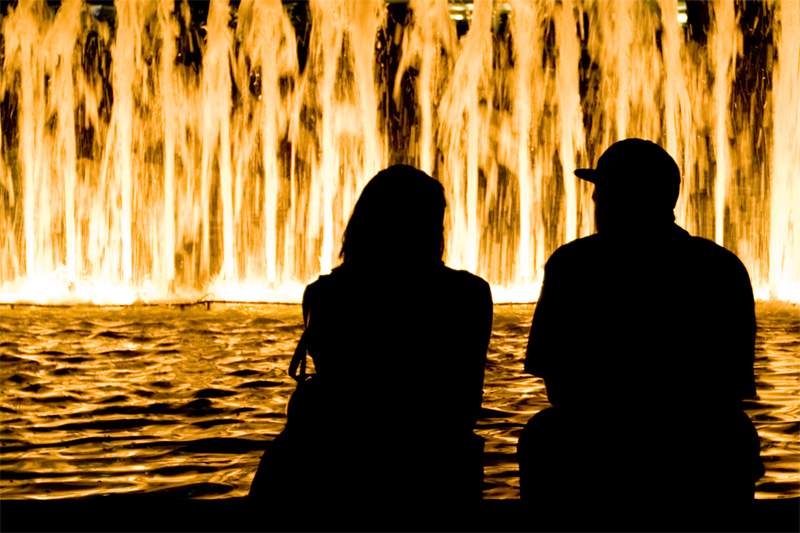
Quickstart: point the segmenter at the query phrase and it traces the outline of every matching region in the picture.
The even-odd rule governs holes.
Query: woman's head
[[[355,205],[345,230],[340,256],[344,264],[371,265],[390,267],[394,265],[431,265],[440,264],[443,251],[443,222],[446,203],[442,184],[418,169],[407,165],[394,165],[380,172],[367,183]]]

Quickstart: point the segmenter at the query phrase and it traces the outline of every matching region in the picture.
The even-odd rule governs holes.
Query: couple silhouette
[[[727,513],[752,501],[755,482],[763,473],[757,435],[740,402],[755,395],[753,370],[755,325],[753,294],[747,271],[735,255],[705,239],[692,236],[675,224],[673,212],[680,188],[680,172],[674,160],[653,142],[629,138],[609,146],[593,169],[578,169],[575,175],[594,184],[596,234],[563,245],[550,256],[533,318],[524,370],[544,379],[551,407],[535,414],[525,427],[518,443],[521,500],[534,517],[564,523],[580,508],[596,518]],[[345,229],[339,266],[306,287],[303,299],[305,329],[291,366],[299,385],[290,403],[286,428],[265,453],[251,487],[250,498],[294,508],[301,502],[335,520],[360,512],[389,517],[428,512],[469,514],[481,500],[483,440],[473,431],[481,409],[484,370],[492,323],[492,298],[489,285],[477,275],[448,268],[443,264],[445,197],[441,183],[413,167],[397,164],[378,173],[363,189]],[[315,375],[305,373],[306,352],[313,360]]]

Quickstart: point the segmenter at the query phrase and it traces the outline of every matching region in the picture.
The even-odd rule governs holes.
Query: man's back
[[[711,516],[709,509],[734,509],[752,499],[754,482],[763,472],[759,458],[758,435],[741,407],[741,400],[754,396],[753,355],[755,325],[753,296],[748,274],[736,256],[706,239],[693,237],[674,224],[636,239],[618,234],[598,234],[569,243],[555,252],[546,266],[542,292],[534,314],[525,367],[528,372],[544,378],[551,407],[530,420],[521,437],[519,449],[522,497],[557,518],[564,503],[581,494],[590,494],[594,510],[613,518],[638,510],[638,520],[669,509],[677,517]],[[703,452],[713,442],[712,453]]]
[[[753,369],[753,349],[755,330],[754,301],[747,271],[735,255],[709,241],[694,237],[675,225],[641,240],[598,234],[569,243],[555,252],[546,266],[543,290],[535,312],[526,362],[526,370],[545,379],[550,401],[555,406],[580,406],[590,402],[621,402],[650,411],[698,410],[704,407],[738,409],[740,400],[754,396]]]

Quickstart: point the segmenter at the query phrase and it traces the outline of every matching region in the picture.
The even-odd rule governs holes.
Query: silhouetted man
[[[563,245],[550,257],[533,319],[524,370],[544,379],[551,407],[534,416],[523,431],[519,446],[522,499],[554,521],[582,516],[590,525],[595,520],[645,519],[655,524],[667,518],[690,519],[703,515],[714,521],[714,512],[740,508],[753,498],[755,481],[763,474],[757,434],[740,402],[755,395],[753,368],[755,327],[754,300],[748,273],[736,255],[705,239],[693,237],[674,223],[673,209],[679,195],[680,175],[675,161],[662,149],[649,141],[629,139],[615,143],[601,156],[595,169],[577,169],[575,175],[594,184],[596,234]]]

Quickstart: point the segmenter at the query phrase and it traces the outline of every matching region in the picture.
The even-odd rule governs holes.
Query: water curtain
[[[445,186],[449,204],[446,222],[446,263],[475,272],[492,282],[496,301],[535,301],[546,257],[560,244],[593,232],[591,186],[574,178],[573,169],[594,164],[606,146],[631,135],[658,141],[682,168],[683,187],[676,213],[679,224],[736,252],[746,264],[759,297],[800,300],[800,2],[794,0],[756,2],[652,0],[525,0],[457,2],[412,0],[406,4],[359,0],[195,2],[123,0],[112,6],[64,0],[56,8],[41,0],[28,0],[3,8],[0,93],[0,300],[127,302],[201,296],[231,300],[299,301],[303,284],[336,266],[343,227],[365,181],[392,162],[413,164],[436,176]]]

